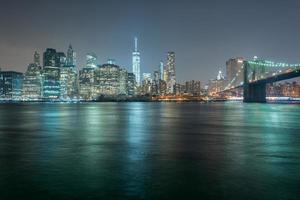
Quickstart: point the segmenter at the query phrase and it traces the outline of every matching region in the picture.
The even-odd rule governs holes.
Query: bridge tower
[[[251,70],[251,66],[248,61],[244,61],[244,68],[243,66],[244,72],[244,82],[243,86],[244,92],[244,102],[267,103],[266,102],[266,83],[263,81],[254,81],[252,84],[249,80],[248,76],[248,71]]]

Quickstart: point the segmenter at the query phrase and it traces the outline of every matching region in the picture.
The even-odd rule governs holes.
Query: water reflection
[[[300,126],[298,122],[300,115],[300,107],[295,105],[257,104],[228,103],[206,104],[188,103],[184,104],[168,103],[83,103],[81,104],[0,104],[0,192],[7,199],[19,199],[25,195],[35,199],[55,198],[68,199],[100,199],[167,199],[174,198],[193,199],[197,198],[212,199],[240,199],[260,197],[264,199],[296,199],[299,195],[297,187],[300,179]]]

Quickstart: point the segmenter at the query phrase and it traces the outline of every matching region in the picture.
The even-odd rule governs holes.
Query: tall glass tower
[[[70,43],[67,53],[67,59],[66,57],[67,61],[66,59],[67,66],[76,66],[76,54],[73,49]]]
[[[132,66],[133,74],[135,75],[136,81],[136,83],[139,87],[140,83],[140,52],[138,51],[137,44],[138,40],[135,36],[135,46],[134,50],[132,54]]]
[[[96,68],[97,66],[97,57],[95,53],[90,53],[86,54],[86,66],[89,68]]]
[[[34,64],[37,65],[40,70],[41,68],[40,55],[37,51],[35,51],[34,56]]]
[[[160,64],[159,69],[160,80],[164,80],[164,64],[161,60]]]
[[[175,53],[173,52],[168,52],[167,59],[167,64],[166,66],[168,75],[167,80],[167,89],[169,94],[174,94],[174,88],[176,84],[176,79],[175,62]]]

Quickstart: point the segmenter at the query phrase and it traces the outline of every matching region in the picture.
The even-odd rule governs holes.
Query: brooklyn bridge
[[[266,103],[266,88],[267,84],[268,84],[298,77],[300,76],[300,64],[296,64],[278,63],[271,61],[263,60],[255,58],[252,60],[245,60],[242,67],[233,79],[229,81],[229,83],[221,93],[225,93],[233,90],[242,89],[244,98],[243,99],[244,102],[249,102]],[[233,84],[239,76],[243,76],[243,82],[241,82],[236,85]]]

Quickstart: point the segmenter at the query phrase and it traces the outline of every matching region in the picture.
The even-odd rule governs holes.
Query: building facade
[[[44,67],[43,65],[42,80],[42,96],[44,100],[56,100],[60,98],[60,69],[57,56],[56,50],[48,48],[44,53],[43,56],[43,61]]]
[[[122,77],[125,73],[124,69],[121,68],[117,65],[109,64],[104,64],[96,69],[95,72],[95,84],[94,82],[95,88],[95,94],[97,97],[102,96],[112,96],[126,95],[127,91],[125,86],[127,85],[126,77]]]
[[[29,64],[29,65],[26,72],[24,76],[23,87],[22,95],[22,99],[26,101],[34,101],[41,100],[42,96],[42,76],[40,67],[37,64],[37,62],[33,62],[35,63]]]
[[[132,54],[132,69],[133,73],[135,76],[136,80],[136,84],[139,86],[141,82],[140,79],[141,75],[139,74],[141,73],[140,70],[140,52],[138,50],[138,45],[137,47],[138,43],[137,45],[138,40],[139,39],[135,38],[135,46],[134,50]]]
[[[236,58],[233,58],[229,59],[226,63],[226,74],[227,86],[230,87],[234,87],[238,86],[244,82],[244,78],[243,67],[244,58],[240,57]]]
[[[166,66],[167,74],[167,93],[170,94],[174,94],[175,90],[176,80],[175,61],[175,53],[173,52],[168,52],[167,57],[167,62]]]
[[[23,74],[19,72],[11,71],[1,71],[0,74],[0,99],[5,100],[22,100],[23,79]]]
[[[86,67],[89,68],[96,68],[97,66],[97,57],[95,53],[90,53],[86,54]]]
[[[94,88],[95,70],[95,68],[87,67],[85,67],[79,71],[79,98],[83,100],[93,100],[96,95],[95,96]]]
[[[77,98],[78,91],[77,80],[77,72],[75,66],[65,66],[60,68],[60,98],[63,100],[69,100]]]
[[[135,96],[136,92],[136,79],[134,74],[132,73],[128,73],[127,76],[127,95],[130,97]]]

